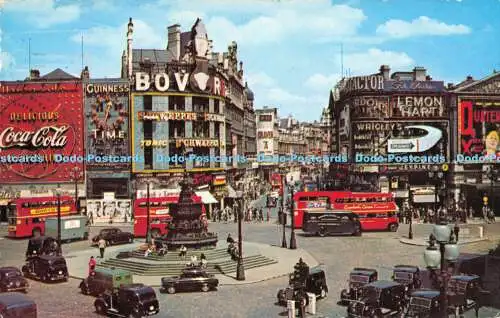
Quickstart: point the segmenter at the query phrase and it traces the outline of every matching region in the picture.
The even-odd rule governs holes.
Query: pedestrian
[[[485,223],[489,223],[488,216],[488,207],[485,203],[485,205],[483,205],[482,212],[483,218],[485,222]]]
[[[182,245],[179,251],[180,251],[179,256],[180,258],[184,260],[186,256],[187,252],[187,248],[183,245]]]
[[[222,209],[218,209],[217,214],[217,218],[219,223],[221,222],[222,216]]]
[[[94,256],[91,256],[89,262],[89,271],[88,275],[90,276],[95,274],[96,260],[95,262]]]
[[[259,217],[258,221],[261,222],[263,222],[264,221],[263,210],[261,207],[259,210]]]
[[[204,253],[201,253],[200,258],[200,266],[204,269],[206,269],[207,265],[207,261],[206,257]]]
[[[268,208],[267,211],[267,222],[271,221],[270,220],[270,208]]]
[[[230,233],[229,233],[226,241],[227,241],[228,244],[234,243],[235,242]]]
[[[106,241],[101,237],[99,241],[98,240],[98,245],[100,252],[100,258],[102,259],[104,258],[104,254],[106,245]]]
[[[474,210],[472,206],[469,208],[469,219],[471,219],[471,221],[474,217]]]

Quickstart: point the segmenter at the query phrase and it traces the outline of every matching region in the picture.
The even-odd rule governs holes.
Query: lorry
[[[87,225],[87,217],[80,215],[76,215],[72,216],[65,216],[61,217],[61,241],[66,242],[74,240],[87,240],[89,236],[89,228]],[[45,224],[45,235],[55,237],[57,237],[58,225],[58,217],[51,217],[46,219]]]

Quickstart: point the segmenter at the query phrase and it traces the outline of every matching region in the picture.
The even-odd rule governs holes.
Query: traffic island
[[[459,235],[457,245],[463,245],[475,243],[488,240],[488,239],[485,235],[485,229],[483,225],[469,224],[459,224]],[[404,244],[420,246],[427,246],[429,242],[428,236],[410,239],[407,235],[399,238],[400,242]]]
[[[143,253],[135,251],[140,244],[133,247],[129,245],[105,249],[107,258],[98,262],[98,267],[117,268],[129,271],[133,274],[134,283],[142,283],[152,286],[160,286],[162,277],[176,276],[180,274],[194,254],[198,260],[203,252],[207,259],[207,272],[216,276],[219,280],[219,285],[234,285],[255,283],[285,276],[292,272],[295,261],[301,257],[311,266],[317,266],[318,262],[308,253],[303,249],[290,250],[259,243],[243,242],[245,254],[243,260],[246,278],[243,282],[236,280],[237,262],[231,259],[226,248],[218,248],[211,250],[188,250],[186,257],[180,259],[178,251],[169,252],[166,256],[151,256],[145,257]],[[81,279],[87,277],[88,271],[88,261],[91,255],[96,255],[97,249],[69,253],[65,255],[68,265],[68,269],[71,277]],[[120,255],[128,254],[126,258],[119,258]]]

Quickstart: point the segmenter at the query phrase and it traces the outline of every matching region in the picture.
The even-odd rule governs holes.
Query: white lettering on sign
[[[174,74],[179,91],[185,91],[186,86],[188,82],[189,77],[189,73],[183,73],[182,79],[181,80],[180,73],[176,73]]]
[[[155,86],[157,90],[163,92],[167,91],[170,85],[170,83],[168,75],[165,73],[160,73],[155,75],[154,80]],[[163,82],[162,80],[163,78]]]
[[[4,149],[16,147],[55,148],[61,148],[65,146],[67,142],[67,136],[64,134],[69,130],[69,126],[64,125],[62,126],[44,126],[35,131],[22,131],[22,130],[15,132],[13,127],[9,127],[3,130],[0,134],[0,148]]]
[[[139,91],[147,91],[150,87],[150,79],[149,74],[142,72],[137,72],[135,76],[136,81],[135,86],[136,90]]]
[[[114,140],[117,139],[124,139],[125,137],[125,132],[123,131],[108,130],[106,131],[95,129],[92,130],[92,131],[94,139]]]
[[[170,79],[168,74],[163,72],[156,74],[151,78],[149,74],[145,72],[137,72],[135,75],[135,91],[147,91],[151,89],[152,83],[156,91],[164,92],[170,88]],[[177,87],[178,91],[184,92],[190,79],[191,73],[175,72],[173,78]],[[215,95],[224,96],[226,95],[224,82],[218,77],[213,77],[213,84],[211,89],[211,93]],[[206,78],[210,75],[205,74]],[[197,73],[198,76],[203,73]]]
[[[394,116],[409,117],[438,117],[443,116],[444,109],[443,106],[443,96],[403,96],[405,97],[398,96],[396,102],[396,109],[394,109]]]
[[[341,89],[341,93],[347,93],[353,91],[365,91],[384,90],[384,80],[383,76],[379,75],[374,75],[372,76],[363,76],[348,78],[345,83]]]
[[[80,220],[68,220],[64,222],[64,229],[71,229],[80,228]]]

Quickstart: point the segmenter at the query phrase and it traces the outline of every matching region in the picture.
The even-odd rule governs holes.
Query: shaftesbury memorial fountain
[[[207,216],[202,216],[202,211],[203,203],[199,200],[195,200],[195,193],[192,184],[192,178],[186,174],[180,183],[181,189],[178,203],[170,205],[170,214],[173,219],[170,225],[167,236],[162,240],[168,247],[168,249],[178,249],[183,245],[188,248],[194,248],[215,247],[218,241],[217,234],[208,232],[208,223],[204,218]]]

